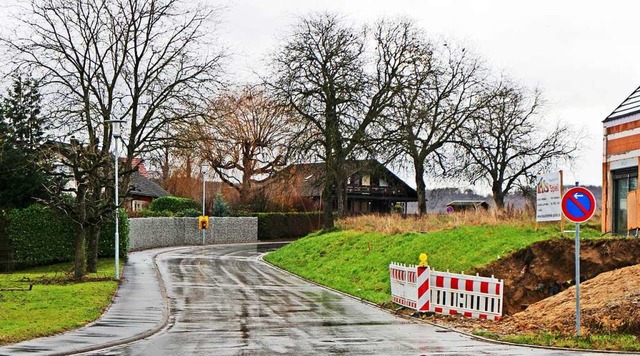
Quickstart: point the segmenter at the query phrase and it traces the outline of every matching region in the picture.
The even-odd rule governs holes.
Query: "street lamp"
[[[115,203],[115,269],[115,280],[119,280],[119,187],[118,180],[119,176],[118,169],[119,158],[118,141],[121,137],[121,124],[125,122],[124,120],[111,119],[113,120],[106,120],[112,125],[112,136],[114,139],[114,177],[115,195],[114,199]]]
[[[209,166],[205,164],[202,164],[201,167],[203,185],[202,186],[202,216],[205,216],[205,199],[206,195],[205,178],[205,169]],[[204,245],[205,243],[206,229],[202,229],[202,244]]]

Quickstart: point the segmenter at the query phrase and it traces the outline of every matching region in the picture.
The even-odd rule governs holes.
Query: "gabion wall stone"
[[[134,251],[162,247],[198,245],[202,245],[202,232],[198,228],[198,218],[187,217],[181,218],[161,217],[157,218],[135,218],[129,219],[130,229],[130,250]],[[209,217],[210,226],[205,235],[205,244],[228,243],[258,242],[258,219],[254,217]]]

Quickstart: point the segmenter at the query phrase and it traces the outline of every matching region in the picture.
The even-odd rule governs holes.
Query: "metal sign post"
[[[581,316],[580,301],[580,223],[575,223],[575,276],[576,310],[576,333],[579,338],[580,335],[580,320]]]
[[[593,216],[596,206],[596,202],[595,198],[591,192],[585,188],[578,186],[578,182],[576,182],[576,187],[570,189],[562,196],[562,212],[568,220],[575,223],[575,284],[576,306],[576,335],[580,337],[580,318],[581,314],[580,307],[580,223],[587,221]]]

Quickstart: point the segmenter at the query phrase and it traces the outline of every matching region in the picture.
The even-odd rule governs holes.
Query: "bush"
[[[152,201],[147,209],[155,212],[159,212],[168,211],[174,214],[178,213],[178,212],[190,209],[199,210],[201,207],[198,202],[191,199],[171,196],[164,196],[156,199]]]
[[[8,223],[6,236],[11,246],[11,254],[16,268],[23,268],[60,262],[71,261],[74,255],[74,244],[75,236],[73,223],[70,219],[59,212],[44,206],[36,204],[24,209],[14,209],[8,215]],[[112,219],[107,221],[102,225],[99,244],[99,257],[114,257],[114,234],[115,226]],[[119,238],[120,246],[120,257],[125,258],[130,247],[128,218],[125,211],[121,209]]]
[[[150,217],[170,217],[174,214],[169,211],[153,211],[148,209],[144,209],[138,212],[139,217],[145,218]]]
[[[173,215],[176,217],[200,217],[202,212],[196,209],[190,208],[188,209],[182,210]]]
[[[263,241],[268,240],[290,239],[305,236],[314,231],[321,229],[322,225],[322,212],[300,213],[294,212],[292,213],[260,213],[255,215],[258,217],[258,239]]]

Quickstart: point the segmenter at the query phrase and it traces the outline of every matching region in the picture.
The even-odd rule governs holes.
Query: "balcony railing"
[[[361,186],[347,185],[346,189],[348,194],[357,194],[368,195],[383,196],[387,196],[395,194],[401,194],[403,193],[402,189],[398,188],[389,187],[371,186]]]

